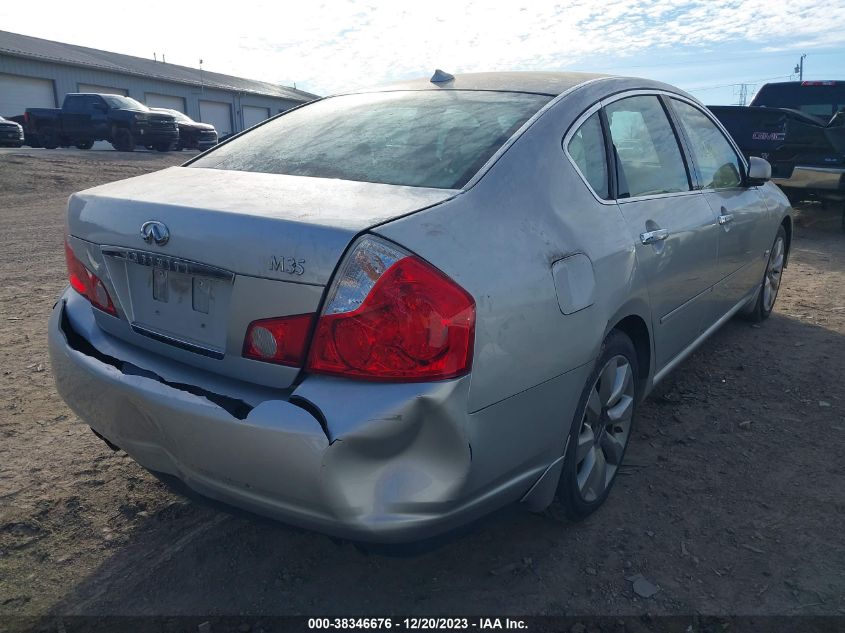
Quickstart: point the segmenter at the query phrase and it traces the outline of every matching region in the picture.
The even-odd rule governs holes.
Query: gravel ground
[[[802,211],[776,314],[761,326],[732,321],[667,379],[642,406],[625,467],[605,508],[580,524],[563,523],[550,516],[510,510],[484,520],[467,536],[415,557],[381,556],[253,517],[235,516],[179,498],[122,453],[112,452],[75,418],[55,393],[46,346],[46,322],[56,296],[66,282],[62,243],[65,198],[76,190],[180,163],[186,156],[139,153],[0,150],[0,394],[0,616],[59,614],[469,614],[738,614],[845,615],[845,415],[845,242],[836,213],[813,207]]]

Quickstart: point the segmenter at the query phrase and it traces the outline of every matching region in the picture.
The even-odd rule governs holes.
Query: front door
[[[709,317],[713,322],[729,311],[761,281],[766,260],[764,255],[771,242],[771,236],[764,235],[758,230],[760,217],[767,213],[766,205],[756,188],[745,186],[744,167],[733,147],[723,133],[703,111],[690,103],[676,99],[670,99],[672,106],[688,144],[693,159],[696,181],[718,219],[719,232],[718,282],[714,290],[714,313]]]
[[[657,369],[661,369],[695,340],[702,330],[705,316],[711,311],[711,288],[718,279],[717,267],[719,231],[716,216],[702,193],[694,191],[677,138],[661,101],[656,95],[638,95],[610,102],[605,107],[615,154],[620,208],[628,226],[637,254],[638,264],[648,280]]]

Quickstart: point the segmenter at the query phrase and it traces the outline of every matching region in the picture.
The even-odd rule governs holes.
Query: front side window
[[[552,98],[547,95],[484,91],[432,90],[428,91],[399,91],[350,95],[324,99],[294,110],[219,147],[191,164],[196,167],[304,176],[436,188],[461,188],[514,133]]]
[[[568,153],[577,166],[582,175],[599,197],[606,199],[609,197],[608,174],[604,138],[599,114],[596,112],[584,121],[569,141],[567,148]]]
[[[606,107],[612,141],[617,159],[617,177],[620,198],[688,191],[690,187],[687,173],[676,137],[660,101],[655,95],[629,97],[613,102]]]
[[[739,158],[723,134],[703,112],[686,102],[672,99],[672,104],[690,144],[700,186],[705,189],[715,189],[737,187],[742,183],[742,174]]]

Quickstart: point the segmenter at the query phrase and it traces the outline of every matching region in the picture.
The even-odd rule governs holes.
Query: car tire
[[[75,144],[75,148],[82,150],[89,150],[93,147],[94,141],[90,141],[79,142]]]
[[[134,136],[130,130],[126,128],[116,128],[114,131],[112,144],[115,149],[119,151],[125,151],[129,152],[134,151],[136,143],[135,142]]]
[[[59,144],[59,139],[56,131],[50,128],[45,128],[47,129],[42,130],[39,136],[40,136],[41,145],[47,149],[54,149],[58,148]]]
[[[773,310],[781,282],[782,273],[786,262],[786,233],[782,224],[778,230],[770,252],[753,308],[743,313],[743,317],[752,322],[757,323],[761,322],[768,318]]]
[[[155,150],[159,152],[166,152],[170,151],[172,147],[172,143],[167,142],[169,143],[159,143],[154,146]]]
[[[600,354],[583,390],[570,431],[564,464],[557,490],[557,497],[567,518],[575,521],[582,520],[597,510],[606,499],[615,481],[632,433],[638,402],[639,370],[635,345],[625,333],[614,329],[603,342]]]

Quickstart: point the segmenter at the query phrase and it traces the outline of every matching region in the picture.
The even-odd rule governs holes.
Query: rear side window
[[[620,198],[678,192],[690,190],[688,177],[676,136],[657,96],[630,96],[610,104],[606,108],[612,141],[617,158],[617,175]]]
[[[691,147],[699,183],[702,188],[711,189],[738,187],[742,184],[741,167],[738,157],[728,141],[722,133],[705,114],[690,104],[672,98],[672,104]]]
[[[598,111],[585,120],[568,142],[567,151],[583,176],[598,196],[606,200],[609,196],[608,174],[604,138],[600,119]]]
[[[197,167],[270,173],[449,189],[462,187],[514,133],[523,124],[552,98],[546,95],[500,92],[439,90],[435,91],[400,91],[341,96],[318,101],[277,118],[219,147],[191,165]]]

